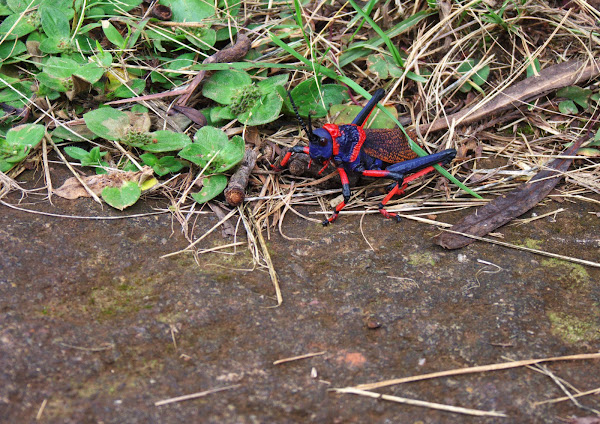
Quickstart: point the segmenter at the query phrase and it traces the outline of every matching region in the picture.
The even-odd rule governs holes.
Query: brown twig
[[[189,99],[206,75],[207,71],[201,70],[196,75],[190,84],[185,89],[178,89],[170,91],[131,98],[118,100],[106,103],[108,105],[114,105],[135,102],[160,99],[167,97],[182,96],[176,104],[180,112],[186,114],[186,110]],[[251,43],[248,37],[243,34],[239,34],[236,43],[230,47],[217,52],[204,60],[202,64],[213,63],[226,63],[238,61],[244,57],[249,50]]]
[[[229,182],[228,186],[225,190],[225,197],[229,205],[234,206],[232,207],[239,206],[244,201],[246,189],[250,175],[256,163],[257,157],[257,153],[254,149],[246,148],[244,157],[236,172],[234,173]]]

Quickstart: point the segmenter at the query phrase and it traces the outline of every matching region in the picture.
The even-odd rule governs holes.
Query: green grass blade
[[[366,5],[365,10],[365,14],[370,15],[375,5],[376,3],[377,5],[377,0],[370,0],[368,4]],[[357,28],[353,34],[352,35],[349,42],[351,42],[359,31],[361,30],[363,26],[365,21],[364,22],[364,18],[359,24]],[[353,27],[360,18],[358,14],[351,20],[351,21],[348,25],[349,28]]]
[[[388,35],[357,5],[354,0],[348,0],[349,2],[357,12],[358,14],[362,16],[364,20],[370,24],[371,26],[384,41],[389,50],[392,55],[398,66],[404,67],[404,61],[401,57],[399,52],[392,42]]]
[[[370,40],[358,42],[351,45],[348,48],[340,57],[340,65],[341,67],[345,66],[356,59],[367,55],[364,51],[368,49],[373,50],[385,42],[384,38],[380,37],[377,37]],[[420,11],[404,20],[385,32],[385,35],[390,39],[406,31],[417,24],[425,18],[436,13],[432,11]]]

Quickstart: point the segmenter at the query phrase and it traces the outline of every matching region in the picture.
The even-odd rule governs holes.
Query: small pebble
[[[379,321],[373,318],[370,318],[367,322],[367,327],[370,329],[377,329],[381,327],[382,325]]]

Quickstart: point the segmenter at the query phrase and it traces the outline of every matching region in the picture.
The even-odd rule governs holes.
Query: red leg
[[[344,199],[342,202],[337,205],[332,216],[321,223],[325,226],[335,221],[338,217],[339,213],[346,205],[349,200],[351,195],[349,181],[346,171],[343,167],[339,167],[338,170],[342,184],[342,191]]]
[[[378,206],[380,213],[386,218],[393,218],[399,221],[400,217],[395,213],[389,212],[385,209],[385,205],[396,195],[404,194],[403,193],[407,186],[407,183],[428,173],[434,170],[434,166],[429,166],[405,178],[401,175],[385,170],[369,170],[363,171],[362,175],[372,177],[385,177],[395,179],[396,183],[392,190],[387,194]]]

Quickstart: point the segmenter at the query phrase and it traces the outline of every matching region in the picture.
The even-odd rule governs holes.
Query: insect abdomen
[[[417,154],[413,152],[409,145],[406,137],[401,129],[364,129],[366,137],[363,147],[363,151],[370,156],[381,160],[387,163],[396,163],[416,158]]]

